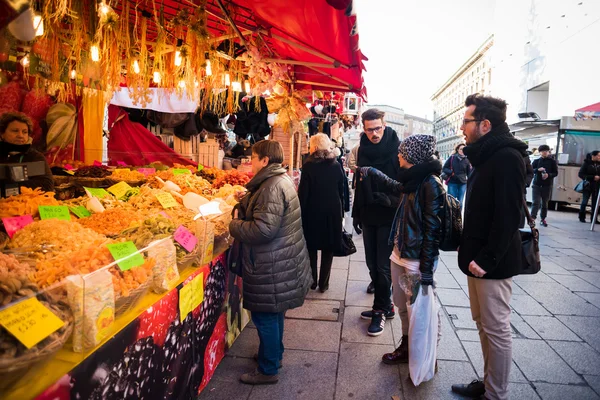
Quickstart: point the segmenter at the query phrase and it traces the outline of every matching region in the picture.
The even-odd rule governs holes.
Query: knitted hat
[[[408,137],[402,141],[399,148],[399,152],[408,163],[415,165],[429,161],[433,156],[436,146],[436,139],[434,135],[416,134]]]

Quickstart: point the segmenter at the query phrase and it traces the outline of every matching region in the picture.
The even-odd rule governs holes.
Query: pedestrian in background
[[[600,189],[600,151],[596,150],[587,155],[580,170],[578,175],[580,179],[587,181],[589,184],[584,189],[580,207],[579,218],[580,222],[586,222],[586,210],[590,197],[592,198],[591,218],[593,218],[593,214],[598,200],[598,196]],[[598,217],[595,223],[600,224]]]
[[[445,163],[443,169],[443,177],[447,179],[448,193],[457,199],[458,199],[462,207],[467,185],[467,181],[472,169],[470,162],[464,154],[463,149],[466,145],[464,143],[460,143],[455,148],[454,154],[451,155]]]
[[[248,192],[241,200],[234,212],[234,217],[229,226],[231,235],[242,244],[243,286],[243,307],[250,311],[260,339],[258,354],[258,368],[255,372],[243,374],[240,379],[245,384],[272,384],[278,382],[278,372],[284,352],[283,339],[285,310],[301,307],[312,282],[309,258],[302,227],[300,203],[297,196],[294,184],[281,164],[283,160],[283,148],[277,141],[265,140],[257,143],[253,146],[251,159],[254,176],[246,186]]]
[[[394,318],[394,314],[391,298],[391,281],[390,262],[389,258],[393,247],[388,241],[392,223],[398,203],[398,197],[385,193],[385,187],[372,181],[367,177],[361,181],[357,181],[352,215],[354,228],[358,234],[363,233],[366,261],[374,288],[374,300],[372,310],[361,313],[361,318],[371,320],[367,333],[371,336],[377,336],[383,333],[386,319]],[[369,109],[362,114],[364,133],[361,138],[358,153],[357,165],[361,167],[368,166],[376,168],[395,181],[399,178],[400,168],[398,157],[398,147],[400,143],[397,133],[389,127],[385,126],[384,118],[385,113],[375,109]]]
[[[532,166],[534,173],[534,177],[532,185],[532,204],[531,215],[534,220],[536,218],[541,206],[541,226],[548,227],[546,220],[548,209],[548,204],[550,197],[554,178],[558,175],[558,166],[556,162],[550,155],[550,147],[547,145],[541,145],[538,149],[541,157],[533,161]]]
[[[526,176],[525,158],[527,146],[524,142],[513,137],[506,122],[507,103],[501,99],[475,94],[467,97],[465,102],[466,110],[461,128],[466,138],[466,146],[464,150],[473,167],[468,183],[465,203],[464,224],[458,256],[459,267],[468,277],[469,296],[472,316],[478,329],[484,358],[484,382],[474,381],[467,385],[453,385],[451,390],[463,396],[496,400],[508,399],[508,384],[512,359],[512,341],[510,321],[511,309],[509,305],[512,293],[512,277],[518,274],[522,267],[522,245],[519,229]]]
[[[334,250],[341,249],[342,225],[344,197],[344,186],[347,186],[347,181],[344,171],[336,159],[335,153],[331,149],[331,140],[324,134],[318,134],[310,137],[310,155],[303,166],[298,192],[302,214],[302,222],[304,234],[309,254],[313,280],[311,289],[315,290],[318,286],[323,294],[329,287],[329,281],[333,258]],[[321,261],[320,274],[317,273],[318,250],[321,250]]]

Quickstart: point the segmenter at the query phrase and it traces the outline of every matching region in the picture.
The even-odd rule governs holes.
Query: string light
[[[230,86],[231,85],[230,74],[228,73],[226,73],[224,77],[224,82],[226,86]]]
[[[140,68],[139,64],[137,60],[134,60],[132,65],[133,71],[135,74],[139,74],[140,72]]]
[[[28,67],[30,63],[29,56],[27,53],[20,61],[21,65],[24,67]]]
[[[156,71],[153,74],[153,82],[157,84],[159,84],[161,81],[161,77],[160,72]]]
[[[91,57],[92,61],[97,62],[100,60],[99,49],[97,45],[92,45],[90,49],[91,53]]]
[[[245,83],[245,91],[246,93],[250,93],[251,89],[250,82],[246,80]]]
[[[103,1],[99,6],[99,11],[100,15],[104,17],[105,16],[109,14],[112,10],[112,8],[105,3]]]
[[[175,55],[174,65],[178,67],[181,66],[182,62],[181,52],[178,50],[176,50]]]
[[[73,81],[74,80],[76,79],[76,70],[74,69],[73,68],[70,72],[70,77]]]
[[[235,81],[234,81],[231,86],[233,91],[236,92],[241,92],[242,90],[242,86],[241,82]]]
[[[207,76],[211,76],[212,74],[211,64],[210,60],[207,60],[206,63],[206,74]]]
[[[44,23],[41,15],[38,14],[34,16],[33,20],[33,24],[36,31],[35,34],[36,37],[43,36],[44,32]]]
[[[183,89],[186,87],[186,84],[184,80],[180,80],[179,83],[179,87]]]

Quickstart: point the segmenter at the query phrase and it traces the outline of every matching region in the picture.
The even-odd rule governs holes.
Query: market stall
[[[307,145],[305,122],[314,115],[315,91],[350,91],[366,97],[361,74],[363,67],[351,1],[304,1],[291,6],[285,1],[166,0],[159,3],[150,0],[106,1],[40,1],[12,11],[15,18],[28,9],[34,33],[30,38],[2,25],[12,20],[0,18],[0,114],[17,110],[32,119],[32,145],[44,154],[53,174],[55,192],[23,187],[35,170],[32,165],[0,165],[11,173],[0,174],[0,184],[10,186],[12,195],[0,199],[0,397],[4,399],[147,398],[195,398],[208,383],[216,366],[249,320],[241,305],[241,279],[226,269],[230,214],[252,176],[244,162],[252,142],[268,137],[280,141],[286,149],[286,164],[296,170]],[[235,135],[236,149],[226,148],[227,133]],[[224,171],[226,157],[234,168]]]

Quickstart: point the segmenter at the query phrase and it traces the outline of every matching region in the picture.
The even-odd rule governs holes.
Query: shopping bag
[[[439,307],[435,300],[434,292],[432,286],[421,286],[419,283],[416,288],[417,293],[416,298],[412,304],[407,304],[409,317],[409,369],[411,380],[416,387],[421,383],[431,380],[435,374],[435,367],[437,356],[438,324],[438,315]]]

